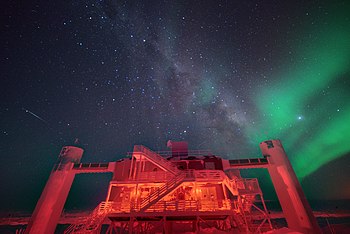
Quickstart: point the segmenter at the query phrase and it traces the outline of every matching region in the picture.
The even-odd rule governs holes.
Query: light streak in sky
[[[23,110],[27,113],[31,114],[33,116],[46,124],[47,124],[47,121],[46,121],[42,118],[36,114],[29,110],[24,108],[21,109]]]

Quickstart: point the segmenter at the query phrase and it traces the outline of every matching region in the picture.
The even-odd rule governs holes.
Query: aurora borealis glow
[[[257,92],[255,99],[256,104],[259,108],[261,115],[265,117],[258,128],[250,129],[249,134],[256,134],[256,130],[265,131],[269,133],[258,136],[257,143],[265,138],[282,138],[287,149],[293,157],[292,162],[299,177],[303,178],[316,170],[321,166],[336,158],[343,156],[350,151],[350,104],[349,80],[350,54],[350,26],[349,21],[333,20],[346,18],[347,8],[341,10],[335,9],[324,18],[318,19],[325,24],[313,28],[313,33],[306,33],[312,29],[308,28],[304,29],[304,35],[298,37],[305,39],[298,45],[292,45],[296,55],[291,55],[294,64],[285,65],[277,75],[284,78],[272,84],[269,88]]]
[[[281,140],[298,176],[306,188],[307,196],[316,199],[350,199],[350,191],[344,178],[349,177],[350,153],[350,12],[350,1],[199,1],[195,3],[188,1],[122,1],[109,0],[93,1],[88,0],[83,2],[41,1],[35,4],[28,2],[21,5],[11,2],[2,7],[1,63],[0,144],[1,164],[7,166],[1,171],[0,181],[5,194],[1,204],[4,210],[32,210],[61,147],[74,142],[77,137],[85,151],[82,162],[106,162],[123,158],[134,144],[143,144],[154,150],[166,150],[166,140],[184,140],[189,142],[190,149],[208,149],[225,158],[254,158],[261,155],[258,144],[262,141],[277,138]],[[103,177],[99,177],[87,188],[83,185],[91,180],[78,180],[71,190],[87,196],[72,195],[68,202],[73,207],[77,201],[93,208],[92,199],[101,200],[105,195]],[[21,196],[26,190],[26,198]]]

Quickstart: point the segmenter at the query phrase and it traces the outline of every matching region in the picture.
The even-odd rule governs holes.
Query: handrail
[[[244,194],[260,194],[262,193],[257,179],[255,178],[250,179],[244,178],[240,179],[238,179],[236,180],[237,186],[239,193],[243,195]]]
[[[140,205],[140,209],[143,210],[147,207],[152,203],[157,200],[158,200],[172,190],[182,182],[186,177],[186,173],[181,173],[176,176],[174,176],[171,180],[167,181],[164,185],[160,187],[151,193],[145,198],[141,201]]]
[[[101,223],[105,217],[107,213],[111,210],[111,204],[108,202],[101,202],[83,222],[78,224],[71,224],[65,231],[64,229],[64,234],[77,233],[84,233],[84,231],[87,228],[92,226],[93,228],[92,230],[96,229]]]
[[[167,181],[171,179],[171,178],[175,176],[171,173],[164,171],[159,170],[157,171],[144,171],[141,173],[137,174],[135,180],[140,181],[149,181],[156,182]]]
[[[233,195],[237,195],[238,191],[237,193],[237,186],[236,181],[231,180],[224,172],[225,177],[224,175],[224,179],[223,182],[232,194]]]
[[[157,151],[158,154],[162,156],[175,157],[183,157],[200,156],[213,156],[212,152],[209,150],[188,150],[188,151],[181,152],[183,151],[176,152],[170,151]]]
[[[227,176],[223,171],[218,170],[212,171],[214,170],[203,170],[199,171],[193,170],[189,170],[187,171],[183,171],[152,192],[145,198],[141,200],[140,206],[140,210],[145,210],[149,207],[152,206],[155,201],[159,200],[163,197],[170,192],[186,179],[194,179],[198,180],[202,179],[206,180],[210,179],[215,180],[224,181],[227,185],[232,193],[235,194],[234,190],[235,186],[234,187],[234,182],[229,180]]]
[[[193,171],[194,176],[196,179],[197,180],[205,179],[206,180],[210,179],[213,180],[222,180],[223,178],[223,172],[220,170],[191,170],[189,171]]]
[[[202,156],[214,156],[210,150],[188,150],[188,151],[181,152],[183,151],[176,152],[168,151],[153,151],[156,153],[161,156],[166,157],[188,157],[195,156],[193,157]],[[131,157],[133,152],[129,152],[128,151],[127,156]]]
[[[231,210],[235,208],[236,204],[229,199],[224,199],[222,200],[208,200],[204,201],[198,200],[187,200],[165,201],[160,201],[154,204],[150,205],[150,207],[143,212],[161,212],[184,211],[199,211],[201,212],[219,210]],[[130,205],[128,208],[124,207],[122,202],[108,202],[111,208],[109,212],[113,213],[117,213],[130,212]]]
[[[164,158],[158,154],[144,146],[140,145],[135,145],[133,155],[140,153],[156,163],[160,166],[163,167],[171,172],[175,174],[178,174],[180,170],[176,167],[176,165],[169,161]]]

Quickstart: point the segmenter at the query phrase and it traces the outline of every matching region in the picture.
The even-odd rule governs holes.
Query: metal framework
[[[257,179],[246,179],[241,177],[238,170],[224,172],[221,158],[212,155],[206,151],[188,151],[178,155],[173,155],[169,152],[154,152],[144,146],[135,146],[131,158],[119,162],[119,174],[113,178],[110,184],[107,199],[98,206],[84,222],[77,224],[72,224],[64,233],[100,233],[102,224],[107,220],[111,221],[106,233],[163,233],[198,232],[202,230],[216,229],[227,232],[259,233],[263,229],[272,229],[271,224]],[[76,170],[83,168],[93,170],[93,167],[102,167],[95,164],[84,165],[76,164],[72,167]],[[262,217],[258,224],[253,218],[257,212]],[[260,209],[255,203],[259,200],[262,205]],[[168,154],[168,159],[163,156]],[[106,169],[109,165],[103,165]]]

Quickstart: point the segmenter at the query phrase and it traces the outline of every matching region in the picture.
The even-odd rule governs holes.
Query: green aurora
[[[350,9],[348,5],[344,7],[339,5],[334,7],[315,22],[305,25],[303,32],[295,36],[294,44],[290,45],[294,50],[288,61],[282,61],[283,65],[278,74],[273,74],[275,82],[264,90],[256,90],[254,98],[255,104],[259,110],[260,121],[254,126],[246,128],[246,135],[256,144],[266,139],[277,138],[281,139],[291,160],[297,174],[301,179],[314,172],[322,166],[331,161],[345,155],[350,152],[350,49],[350,24],[349,15]]]

